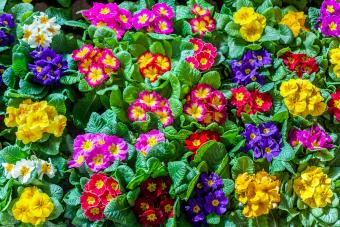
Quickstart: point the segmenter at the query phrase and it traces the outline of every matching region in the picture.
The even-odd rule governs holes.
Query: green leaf
[[[23,76],[27,71],[28,70],[27,65],[26,58],[24,54],[22,53],[13,53],[12,62],[12,69],[15,75],[18,75]]]
[[[191,86],[198,83],[198,82],[200,78],[200,72],[193,68],[185,61],[180,61],[180,62],[176,67],[174,71],[178,78],[181,83],[186,84],[189,86]]]
[[[4,12],[3,11],[6,5],[7,0],[4,0],[0,2],[0,12]]]
[[[143,53],[147,51],[147,50],[143,45],[139,44],[131,44],[127,47],[129,48],[129,52],[133,55],[132,56],[137,58],[143,54]]]
[[[53,203],[54,207],[52,212],[48,218],[48,220],[53,220],[58,218],[64,211],[63,206],[61,204],[56,198],[53,197],[51,198]]]
[[[11,8],[11,11],[18,20],[21,20],[22,16],[27,12],[33,11],[33,5],[32,5],[28,3],[21,3],[17,4]]]
[[[71,11],[68,9],[57,8],[53,7],[48,7],[45,12],[48,16],[49,18],[56,17],[56,21],[61,24],[62,24],[66,21],[71,18]]]
[[[294,159],[295,157],[295,155],[296,151],[292,148],[290,144],[285,141],[284,140],[284,145],[278,157],[281,160],[286,161],[290,161]]]
[[[261,38],[260,40],[261,42],[272,41],[276,41],[280,39],[280,32],[272,27],[270,26],[266,26],[265,31],[264,29],[264,34]]]
[[[117,197],[109,203],[106,207],[104,211],[105,216],[110,220],[117,224],[127,225],[132,226],[137,224],[136,216],[129,206],[128,202],[127,201],[126,196],[122,195]]]
[[[236,37],[241,37],[240,32],[240,25],[239,25],[232,21],[231,21],[228,23],[227,24],[224,30],[230,35]]]
[[[56,0],[64,7],[70,7],[71,3],[71,0]]]
[[[31,148],[33,150],[38,151],[44,153],[48,155],[57,155],[59,152],[60,148],[61,138],[53,137],[55,136],[50,136],[50,137],[46,142],[38,143],[32,143]]]
[[[317,218],[326,224],[331,225],[335,223],[338,219],[338,209],[336,208],[324,208],[323,211],[323,215],[322,215]]]
[[[11,88],[14,88],[15,85],[17,80],[17,76],[13,73],[12,67],[10,67],[6,69],[2,75],[2,78],[5,85]]]
[[[233,191],[235,186],[233,181],[230,179],[223,179],[223,184],[224,184],[223,188],[223,192],[227,195],[230,195]]]
[[[280,108],[273,116],[272,120],[275,122],[281,123],[288,119],[289,117],[289,113],[285,105],[286,104],[282,104]]]
[[[207,215],[206,219],[207,223],[212,225],[216,225],[220,223],[220,216],[214,213],[210,213],[212,214]]]
[[[172,113],[174,117],[175,118],[181,115],[183,111],[183,107],[181,101],[179,99],[171,98],[168,100],[169,102]]]
[[[288,26],[283,24],[279,24],[279,28],[280,38],[281,43],[286,44],[287,44],[291,43],[294,38],[293,34],[289,27]]]
[[[19,147],[15,145],[11,145],[6,147],[1,150],[0,151],[0,156],[5,162],[15,164],[15,162],[21,160],[21,159],[25,159],[28,155],[26,152]]]
[[[236,9],[238,10],[242,7],[253,7],[253,5],[251,1],[249,0],[237,0],[235,4],[236,4]]]
[[[177,5],[176,8],[176,20],[187,19],[192,18],[192,16],[190,12],[190,7],[182,5]]]
[[[76,27],[85,29],[89,26],[85,23],[80,21],[68,20],[66,21],[64,21],[63,24],[64,25],[72,27]],[[58,1],[62,1],[64,0],[60,0]],[[65,1],[69,1],[71,0],[67,0]]]
[[[151,46],[150,47],[150,51],[155,54],[160,54],[165,55],[165,51],[163,46],[162,43],[157,41],[158,42],[153,42]]]
[[[124,101],[123,103],[123,98],[120,90],[118,86],[113,84],[112,89],[110,96],[110,105],[113,106],[119,107],[123,107]]]
[[[177,154],[175,145],[173,143],[161,142],[151,148],[151,149],[148,153],[147,157],[154,157],[160,160],[161,161],[172,160],[177,157],[176,153]]]
[[[80,199],[79,199],[81,195],[80,191],[78,190],[80,189],[75,188],[73,189],[72,189],[66,193],[63,199],[64,202],[68,205],[72,206],[76,206],[80,204]]]
[[[209,141],[205,143],[198,149],[193,161],[193,163],[199,163],[202,161],[206,161],[209,166],[209,167],[213,167],[220,163],[224,157],[227,153],[225,147],[222,143],[214,141]]]
[[[65,100],[67,98],[63,95],[59,93],[52,93],[54,94],[50,94],[47,98],[48,104],[54,106],[59,114],[65,115],[66,113],[66,109]]]
[[[248,157],[247,156],[243,156],[236,159],[234,164],[232,168],[232,175],[233,179],[237,178],[238,175],[246,172],[250,174],[253,174],[255,170],[253,161]]]
[[[81,128],[85,128],[91,113],[97,111],[100,107],[100,103],[99,99],[97,95],[86,94],[84,98],[81,99],[75,104],[72,112],[73,114],[74,123],[75,123],[77,127]]]
[[[181,185],[186,176],[187,170],[187,165],[185,162],[181,161],[175,161],[173,162],[169,162],[168,165],[169,177],[170,175],[173,184],[175,188]]]
[[[200,83],[204,83],[211,86],[215,89],[218,89],[221,85],[221,80],[220,73],[216,71],[210,71],[206,73],[205,73],[202,78],[201,77]]]
[[[129,104],[135,101],[138,97],[139,92],[140,92],[139,88],[136,87],[131,85],[129,85],[124,89],[123,94],[123,100]]]
[[[51,197],[55,198],[57,200],[61,201],[61,200],[63,196],[63,190],[59,185],[53,184],[49,184],[48,187],[48,195]]]
[[[214,16],[214,18],[216,21],[217,22],[216,27],[217,30],[221,30],[225,28],[223,27],[225,27],[227,22],[229,19],[227,15],[219,13],[215,13]]]

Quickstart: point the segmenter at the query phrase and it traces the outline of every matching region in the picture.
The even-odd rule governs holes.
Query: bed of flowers
[[[336,0],[239,0],[209,1],[142,0],[138,1],[101,2],[61,0],[54,1],[0,0],[0,222],[2,226],[173,226],[340,226],[339,201],[340,183],[340,2]]]

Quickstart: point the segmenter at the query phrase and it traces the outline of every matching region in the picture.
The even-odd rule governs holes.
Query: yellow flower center
[[[24,33],[23,37],[24,39],[28,39],[32,34],[33,33],[29,30],[25,30]]]
[[[93,215],[98,215],[100,211],[99,208],[95,207],[94,208],[90,208],[90,213]]]
[[[337,24],[333,22],[332,21],[329,25],[329,29],[332,31],[336,30],[337,28]]]
[[[200,140],[196,139],[198,140],[194,140],[193,143],[194,146],[199,146],[201,144]]]
[[[208,62],[207,58],[201,58],[200,61],[201,66],[202,65],[206,65]]]
[[[338,109],[340,109],[340,99],[336,100],[334,102],[334,107]]]
[[[238,101],[242,101],[244,98],[244,94],[242,93],[237,93],[236,96],[236,100]]]
[[[250,136],[251,139],[255,139],[256,137],[257,136],[253,133],[251,133]]]
[[[154,214],[150,214],[147,216],[147,220],[152,222],[156,220],[157,220],[157,216]]]
[[[211,202],[213,206],[217,207],[218,206],[220,202],[216,199],[215,199]]]
[[[42,45],[45,41],[46,39],[44,34],[40,33],[41,34],[36,35],[35,40],[36,43],[40,45]]]
[[[110,9],[108,8],[103,8],[100,10],[100,14],[106,15],[106,14],[110,13]]]
[[[119,15],[120,20],[124,23],[127,23],[127,17],[125,15],[121,14],[122,15]]]
[[[102,155],[97,155],[93,160],[94,165],[97,166],[102,164],[103,162],[104,156]]]
[[[36,70],[39,74],[40,73],[42,69],[39,65],[38,67],[37,65]]]
[[[85,56],[89,51],[90,50],[86,47],[84,48],[76,54],[76,57],[81,58]]]
[[[154,192],[156,189],[156,184],[154,183],[149,183],[147,187],[147,190],[150,192]]]
[[[20,174],[23,176],[27,176],[25,175],[29,174],[30,170],[28,167],[24,166],[22,166],[20,170]]]
[[[148,19],[147,15],[141,15],[143,16],[139,16],[138,21],[140,24],[144,24],[147,20]]]
[[[5,167],[5,168],[7,172],[11,172],[13,170],[14,166],[13,164],[7,164]]]
[[[332,13],[335,11],[333,6],[331,5],[327,5],[326,10],[327,12]]]
[[[167,24],[164,22],[160,22],[159,24],[159,28],[162,32],[163,31],[167,30]]]
[[[84,161],[84,157],[85,156],[82,155],[78,156],[78,157],[76,161],[77,164],[82,164]]]
[[[149,208],[149,204],[144,202],[143,201],[140,205],[140,208],[143,210],[147,210]]]
[[[202,21],[201,21],[195,24],[195,29],[200,33],[205,32],[203,31],[207,31],[206,25],[207,26],[206,22],[204,20]]]
[[[114,144],[111,145],[111,147],[110,145],[108,149],[112,155],[117,155],[119,153],[119,149],[118,146],[117,146]]]
[[[258,55],[260,56],[257,56],[257,59],[260,61],[263,59],[262,56]]]
[[[88,151],[92,149],[93,145],[93,142],[89,140],[87,140],[83,142],[81,147],[83,147],[81,148],[85,151]]]
[[[164,16],[167,16],[168,14],[167,10],[165,10],[162,6],[160,9],[160,14]]]
[[[87,203],[91,205],[93,205],[95,202],[96,201],[94,197],[90,196],[87,198]]]
[[[52,172],[51,171],[51,164],[47,163],[44,163],[41,168],[41,172],[45,174]]]
[[[244,73],[248,75],[251,71],[248,67],[247,70],[246,68],[244,72],[246,72]]]
[[[42,16],[40,18],[40,23],[45,24],[49,22],[49,21],[48,17]]]
[[[195,213],[199,213],[201,209],[198,205],[195,205],[193,208],[193,212]]]
[[[267,148],[266,146],[265,151],[268,155],[271,151],[272,150],[268,147]]]
[[[95,183],[95,187],[98,189],[101,189],[104,185],[104,181],[103,180],[99,180]]]
[[[200,88],[202,89],[197,90],[197,95],[196,93],[197,98],[205,98],[208,94],[209,90],[208,89],[204,89]]]
[[[154,147],[152,146],[156,145],[157,141],[155,137],[149,137],[147,141],[147,142],[150,147]]]
[[[258,97],[257,99],[256,97],[256,103],[258,106],[262,106],[264,102],[264,100]]]
[[[213,180],[209,180],[208,182],[208,186],[211,187],[214,183],[214,181]]]
[[[269,129],[265,128],[263,131],[263,133],[268,134],[269,133]]]
[[[250,79],[253,81],[256,81],[257,80],[256,76],[254,76]]]
[[[171,204],[166,204],[168,205],[164,206],[164,209],[166,213],[170,213],[171,212],[173,208]]]

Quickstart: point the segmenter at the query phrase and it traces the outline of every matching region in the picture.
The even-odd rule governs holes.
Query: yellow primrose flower
[[[24,223],[30,223],[30,211],[29,202],[26,200],[19,200],[13,205],[12,210],[12,212],[15,219],[20,221]]]
[[[37,187],[35,186],[31,187],[28,187],[24,188],[24,189],[21,194],[20,197],[20,199],[25,199],[30,200],[35,194],[39,193],[39,191]]]
[[[240,31],[242,38],[248,42],[254,42],[260,39],[262,35],[263,31],[263,27],[259,21],[251,21],[253,22],[241,26]]]
[[[238,195],[238,200],[245,205],[243,212],[244,215],[249,218],[257,217],[266,214],[268,214],[270,210],[276,208],[280,200],[279,188],[280,186],[280,181],[274,176],[269,175],[266,171],[261,171],[253,175],[249,175],[248,173],[244,173],[238,176],[235,182],[235,190]]]
[[[238,11],[234,13],[233,18],[235,22],[236,23],[241,25],[248,24],[256,20],[257,17],[253,7],[241,7]]]
[[[327,204],[331,203],[331,199],[333,195],[330,187],[331,183],[331,179],[324,173],[320,167],[310,166],[303,171],[300,176],[294,179],[293,187],[295,192],[302,201],[312,208],[321,208],[327,206]]]
[[[310,81],[306,80],[298,79],[290,79],[289,81],[285,81],[281,83],[280,90],[280,95],[284,98],[284,102],[290,113],[294,115],[307,116],[307,115],[318,116],[322,115],[326,109],[326,105],[323,98],[320,93],[320,89],[313,85]]]
[[[54,206],[50,198],[47,194],[43,193],[36,193],[33,197],[30,203],[30,205],[32,216],[39,217],[43,217],[45,218],[49,216],[52,212],[54,208]]]
[[[7,127],[14,127],[18,126],[18,130],[16,133],[17,139],[21,140],[25,144],[37,141],[41,139],[44,133],[50,133],[57,137],[61,136],[66,125],[67,120],[65,116],[58,114],[54,106],[49,106],[46,101],[34,102],[30,99],[26,99],[20,104],[18,108],[10,107],[7,108],[7,112],[5,120],[4,120]]]
[[[304,26],[306,19],[306,14],[305,16],[303,12],[294,12],[290,11],[283,17],[280,23],[283,24],[287,25],[291,30],[293,33],[294,37],[297,37],[299,34],[301,30],[306,30],[308,29]]]
[[[336,76],[336,77],[340,78],[340,64],[338,64],[333,67],[333,71]]]
[[[339,48],[331,49],[330,52],[330,62],[333,64],[340,64],[340,46]]]

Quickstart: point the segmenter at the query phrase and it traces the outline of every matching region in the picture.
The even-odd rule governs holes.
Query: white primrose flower
[[[50,158],[49,161],[49,162],[40,159],[36,162],[37,164],[37,169],[38,175],[40,180],[42,180],[43,176],[46,174],[49,178],[53,178],[55,175],[55,169],[51,162]]]
[[[45,47],[49,47],[52,41],[52,37],[46,34],[48,33],[42,31],[33,34],[28,41],[28,45],[29,44],[31,48],[35,48],[41,46],[45,48]]]
[[[34,170],[35,166],[34,162],[30,160],[19,160],[21,161],[17,161],[14,167],[13,174],[12,173],[13,178],[17,178],[23,183],[27,183],[31,176],[32,171]]]
[[[14,166],[14,164],[8,163],[2,163],[2,165],[4,169],[4,173],[6,178],[8,179],[13,178]]]

